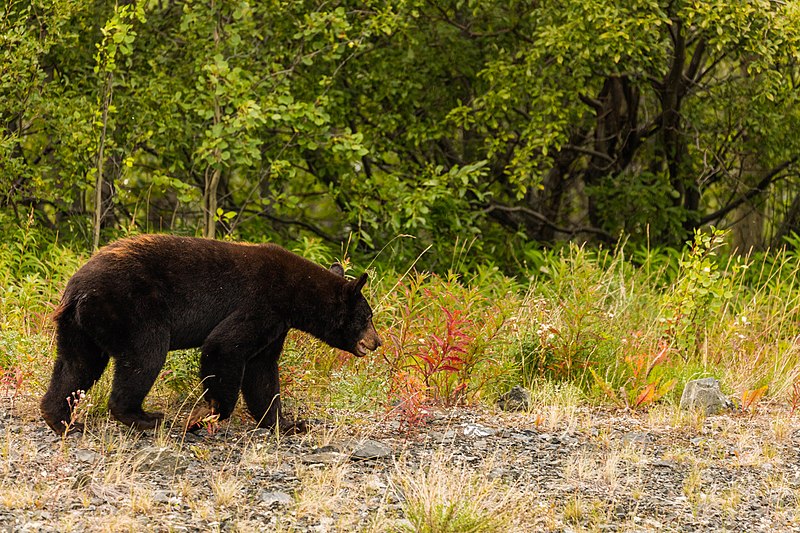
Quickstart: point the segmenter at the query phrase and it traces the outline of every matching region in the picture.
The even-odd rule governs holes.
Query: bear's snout
[[[368,328],[358,342],[357,342],[355,355],[361,357],[365,356],[368,352],[375,350],[381,346],[382,342],[373,325],[371,323]]]

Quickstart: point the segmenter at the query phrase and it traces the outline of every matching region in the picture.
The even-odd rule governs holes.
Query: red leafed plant
[[[461,310],[450,311],[442,307],[445,318],[445,330],[442,336],[431,333],[426,341],[412,359],[411,364],[418,372],[431,395],[431,399],[446,406],[451,406],[459,402],[460,397],[467,385],[460,374],[466,364],[463,355],[467,354],[467,349],[473,338],[466,330],[472,326],[472,321],[464,318]]]
[[[644,407],[657,401],[673,389],[677,383],[675,379],[664,380],[661,375],[654,375],[655,369],[668,363],[673,347],[664,339],[660,339],[658,343],[654,354],[642,353],[632,357],[625,357],[632,374],[631,382],[634,397],[631,405],[634,409]]]
[[[402,421],[411,427],[417,426],[427,418],[433,406],[447,407],[464,403],[477,396],[489,381],[498,378],[499,370],[494,355],[501,343],[497,339],[505,324],[510,311],[498,300],[488,298],[473,288],[465,287],[453,278],[444,279],[417,273],[399,284],[403,291],[397,293],[396,322],[385,334],[385,344],[382,354],[387,364],[390,402]]]
[[[670,357],[674,350],[667,340],[660,338],[654,350],[646,350],[636,342],[632,352],[624,357],[628,378],[620,390],[621,395],[593,369],[590,369],[599,387],[613,400],[620,405],[635,409],[647,407],[660,399],[671,391],[678,382],[674,379],[665,379],[663,371],[670,362]],[[636,332],[632,337],[638,341],[640,335]]]
[[[467,388],[468,372],[469,365],[464,357],[468,354],[469,346],[474,337],[466,329],[472,326],[472,321],[464,318],[461,310],[452,311],[440,308],[445,318],[443,334],[429,333],[417,343],[408,343],[403,365],[393,372],[391,393],[396,399],[395,409],[404,424],[410,427],[417,427],[428,419],[431,405],[451,406],[460,402]],[[431,328],[430,320],[422,321]]]
[[[0,367],[0,390],[2,390],[3,394],[10,398],[12,410],[13,409],[17,396],[21,390],[26,379],[30,376],[30,372],[24,371],[21,368],[13,367],[7,370]]]
[[[631,402],[630,406],[635,409],[644,407],[657,401],[673,389],[676,384],[676,379],[665,380],[659,375],[654,375],[654,370],[668,362],[672,349],[669,343],[662,338],[658,342],[655,353],[642,352],[625,358],[631,372],[630,386],[632,387]]]
[[[756,389],[750,389],[743,391],[742,395],[741,408],[744,411],[749,411],[755,414],[757,405],[765,395],[768,389],[768,385],[766,385]]]
[[[794,415],[796,411],[800,408],[800,373],[795,378],[793,382],[792,389],[789,399],[789,403],[791,408],[791,415]]]

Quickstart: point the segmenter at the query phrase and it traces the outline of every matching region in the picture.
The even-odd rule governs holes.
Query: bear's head
[[[342,296],[345,309],[343,314],[344,320],[339,324],[335,337],[334,347],[347,351],[359,357],[365,356],[368,352],[376,350],[382,343],[372,321],[373,312],[369,304],[363,295],[362,290],[367,280],[367,273],[357,279],[348,281],[342,286]],[[340,276],[344,276],[343,268],[339,264],[335,264],[329,269]]]

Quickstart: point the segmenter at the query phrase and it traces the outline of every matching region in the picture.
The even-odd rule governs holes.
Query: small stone
[[[478,438],[481,438],[494,435],[497,433],[497,430],[485,427],[478,424],[467,424],[464,428],[463,432],[465,436],[470,436]]]
[[[489,472],[488,476],[487,476],[489,480],[494,480],[502,478],[502,477],[505,473],[505,469],[502,467],[495,467]]]
[[[497,404],[503,411],[529,411],[531,404],[531,395],[529,391],[518,385],[499,397]]]
[[[160,503],[169,503],[170,501],[169,493],[164,490],[158,490],[153,493],[153,502]]]
[[[75,451],[75,456],[76,460],[80,462],[92,464],[99,458],[99,454],[91,450],[83,449],[79,449]]]
[[[445,443],[452,442],[457,438],[457,434],[453,429],[449,429],[443,433],[437,432],[431,432],[431,437],[441,443]]]
[[[185,443],[198,443],[203,441],[204,439],[202,435],[196,434],[200,431],[196,432],[187,432],[183,437]]]
[[[556,445],[560,444],[560,438],[556,435],[554,434],[542,433],[538,435],[538,437],[541,441],[550,443]]]
[[[322,452],[320,453],[313,453],[302,456],[300,459],[304,464],[335,464],[343,461],[344,455],[337,452]]]
[[[380,492],[386,489],[387,485],[378,477],[373,478],[368,480],[366,486],[368,489],[376,492]]]
[[[323,453],[341,453],[344,451],[340,445],[333,444],[329,444],[312,450],[312,454]]]
[[[320,523],[312,528],[312,531],[316,531],[320,533],[327,533],[333,530],[334,522],[333,517],[324,516],[319,519]]]
[[[353,450],[351,454],[351,458],[357,460],[366,460],[386,458],[392,456],[393,452],[391,448],[379,442],[368,439],[357,445]]]
[[[729,399],[722,394],[718,380],[714,378],[704,378],[687,382],[682,395],[680,403],[680,409],[689,410],[695,409],[702,410],[708,415],[716,414],[725,409],[730,409],[733,405]]]
[[[291,495],[283,492],[279,492],[263,491],[260,496],[261,501],[265,503],[269,506],[274,505],[289,505],[293,503],[293,499]]]
[[[411,521],[405,518],[402,518],[394,520],[392,530],[399,531],[416,531],[417,529]]]
[[[134,464],[137,465],[137,470],[141,472],[158,472],[168,476],[184,473],[188,467],[188,460],[170,449],[165,447],[159,447],[151,446],[138,451],[134,459]]]
[[[651,463],[653,467],[663,468],[667,468],[671,469],[676,467],[677,465],[674,461],[664,460],[656,460]]]
[[[647,444],[652,442],[653,438],[649,433],[643,432],[634,431],[626,434],[622,437],[622,442],[627,445],[636,445]]]

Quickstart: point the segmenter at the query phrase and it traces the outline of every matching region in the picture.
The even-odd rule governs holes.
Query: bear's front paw
[[[212,427],[216,426],[219,420],[219,415],[214,408],[208,405],[200,405],[195,407],[194,408],[188,418],[184,428],[186,432],[194,432],[204,427]]]
[[[282,435],[297,435],[307,433],[308,429],[306,421],[302,420],[293,420],[284,419],[280,421],[279,429]]]

